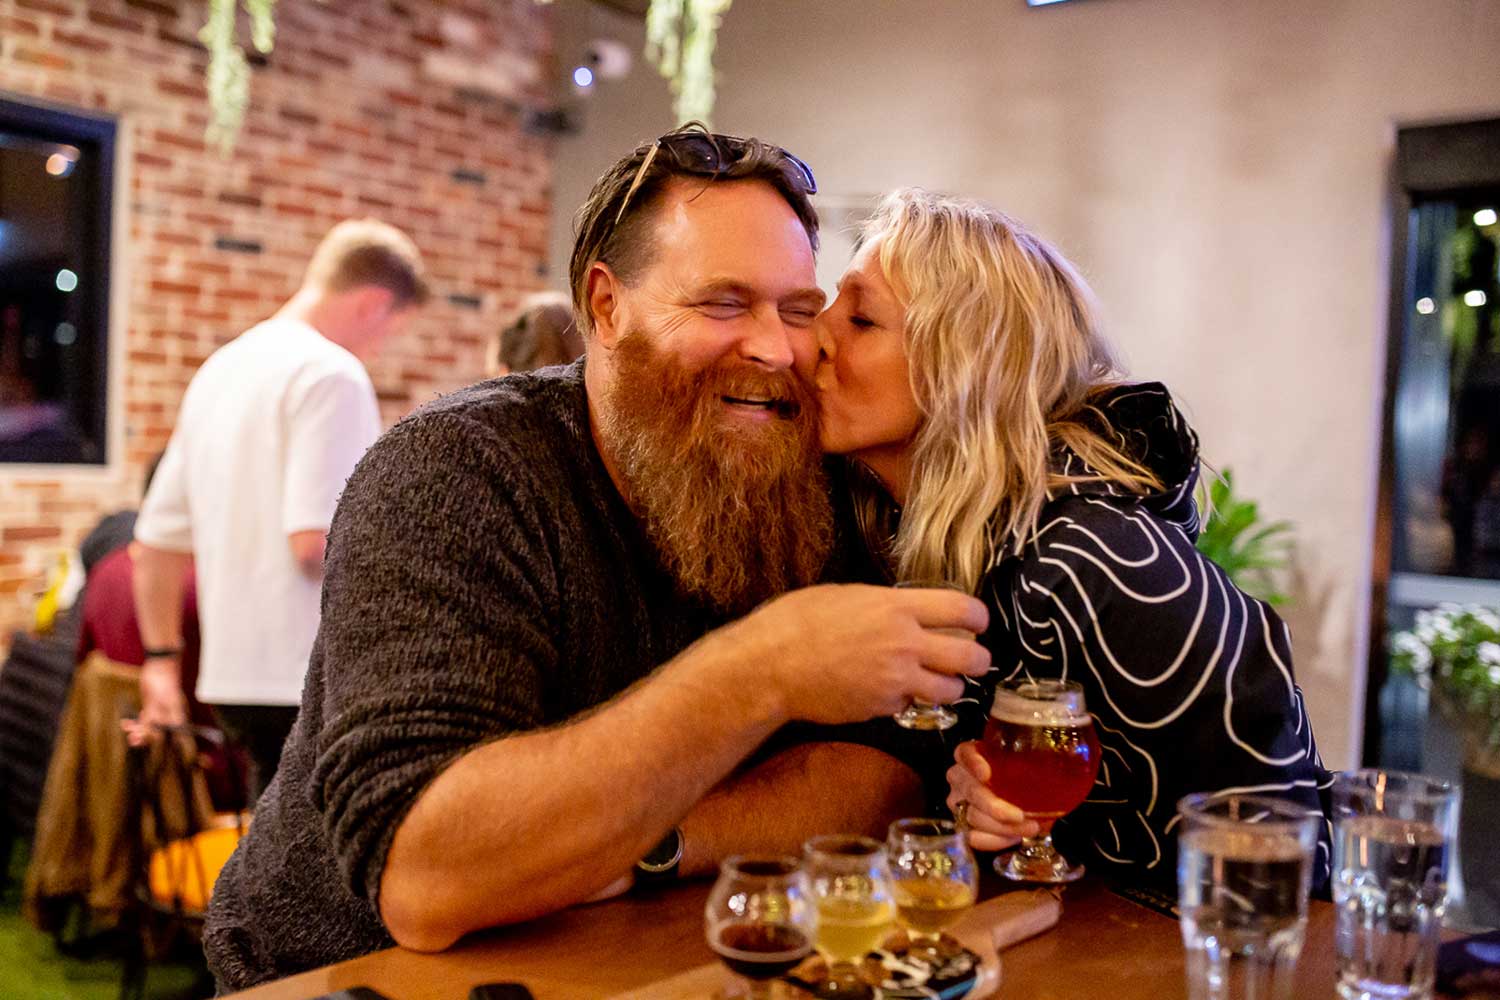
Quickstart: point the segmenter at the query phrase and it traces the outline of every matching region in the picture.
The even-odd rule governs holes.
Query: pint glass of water
[[[1178,804],[1181,825],[1178,853],[1179,900],[1182,913],[1181,928],[1186,951],[1187,993],[1190,1000],[1293,1000],[1293,972],[1304,939],[1313,857],[1323,816],[1291,801],[1253,795],[1202,793],[1185,797]]]
[[[1346,1000],[1385,1000],[1389,998],[1425,998],[1433,996],[1436,956],[1447,893],[1447,878],[1459,808],[1459,793],[1451,783],[1418,775],[1382,770],[1363,770],[1339,774],[1333,788],[1334,816],[1333,893],[1337,911],[1336,945],[1339,973],[1338,992]]]

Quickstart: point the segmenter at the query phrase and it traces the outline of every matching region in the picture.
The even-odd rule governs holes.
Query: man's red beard
[[[628,501],[682,592],[726,614],[743,614],[773,595],[816,582],[832,547],[832,512],[819,448],[816,403],[812,393],[789,372],[775,373],[729,358],[699,372],[688,371],[653,347],[646,333],[625,334],[614,353],[615,373],[600,406],[602,440],[626,486]],[[758,420],[727,413],[725,398],[771,400],[769,419]]]

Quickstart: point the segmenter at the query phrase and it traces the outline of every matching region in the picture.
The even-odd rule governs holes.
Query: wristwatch
[[[641,859],[636,864],[636,879],[638,884],[658,884],[672,881],[676,879],[683,854],[683,836],[680,828],[674,826],[664,838]]]

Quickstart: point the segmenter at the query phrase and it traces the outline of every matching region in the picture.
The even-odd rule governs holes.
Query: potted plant
[[[1418,612],[1413,629],[1396,633],[1392,641],[1392,669],[1413,676],[1421,689],[1428,691],[1441,713],[1457,725],[1463,738],[1465,768],[1490,779],[1500,781],[1500,609],[1444,604],[1435,609]]]
[[[1197,498],[1199,510],[1204,512],[1204,520],[1196,542],[1197,549],[1223,569],[1235,585],[1248,594],[1275,606],[1287,604],[1288,596],[1276,585],[1291,561],[1291,524],[1285,520],[1267,521],[1262,518],[1258,503],[1236,494],[1232,471],[1226,467],[1220,474],[1200,485]]]

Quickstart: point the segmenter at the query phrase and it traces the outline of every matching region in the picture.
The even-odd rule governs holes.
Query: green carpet
[[[89,960],[62,957],[56,950],[51,937],[36,930],[20,915],[20,897],[25,868],[25,848],[20,846],[11,860],[9,879],[0,886],[0,1000],[117,1000],[120,994],[121,968],[118,958],[108,955]],[[195,996],[194,988],[201,970],[201,959],[195,967],[193,955],[187,954],[172,962],[153,963],[147,973],[146,996],[152,1000],[182,1000]]]

